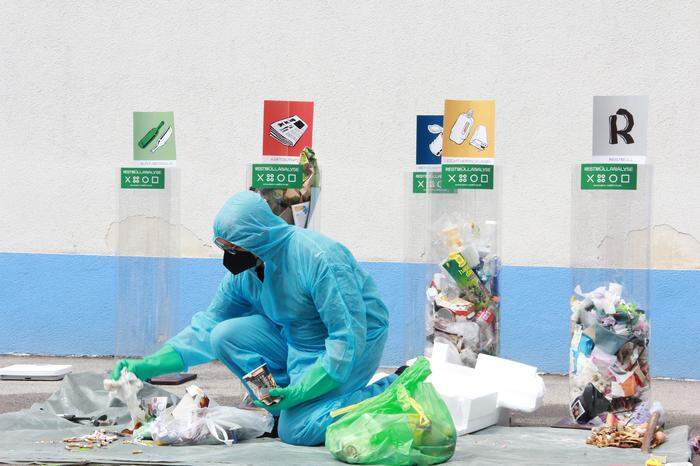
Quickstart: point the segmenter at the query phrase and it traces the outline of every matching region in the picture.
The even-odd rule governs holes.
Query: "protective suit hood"
[[[266,201],[257,193],[250,191],[242,191],[229,198],[216,216],[213,227],[214,231],[214,238],[220,237],[234,244],[251,252],[266,262],[274,263],[275,252],[282,247],[293,233],[293,227],[272,212]]]

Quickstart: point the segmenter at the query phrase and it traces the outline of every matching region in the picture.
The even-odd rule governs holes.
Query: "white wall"
[[[0,252],[112,254],[110,227],[117,219],[116,169],[131,159],[131,111],[174,111],[182,186],[181,215],[187,255],[201,256],[215,253],[207,244],[213,216],[227,196],[244,185],[243,164],[257,157],[261,149],[263,99],[315,100],[315,146],[324,174],[323,231],[343,241],[363,260],[401,260],[402,252],[396,241],[404,205],[402,176],[413,160],[416,113],[441,113],[444,98],[495,98],[497,102],[497,159],[505,169],[503,254],[508,264],[568,265],[571,163],[590,159],[592,95],[643,94],[650,95],[649,152],[656,167],[655,228],[657,266],[684,268],[700,268],[700,146],[698,89],[700,16],[698,2],[399,2],[190,2],[6,1],[0,8],[0,172]]]

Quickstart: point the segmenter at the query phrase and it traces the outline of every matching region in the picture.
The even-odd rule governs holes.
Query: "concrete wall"
[[[563,268],[569,265],[570,170],[573,163],[590,159],[592,95],[648,94],[650,98],[648,149],[655,168],[652,263],[656,269],[690,270],[658,293],[668,309],[657,309],[657,315],[674,315],[667,325],[697,329],[700,269],[700,188],[695,175],[700,170],[698,121],[699,9],[697,2],[597,2],[585,4],[554,2],[402,2],[399,7],[380,2],[187,2],[7,1],[0,16],[0,214],[0,249],[16,264],[16,253],[33,254],[18,268],[0,268],[6,288],[0,306],[4,335],[17,335],[18,329],[61,328],[67,338],[77,334],[75,322],[96,315],[96,304],[113,291],[114,282],[67,266],[74,258],[62,256],[66,263],[45,275],[46,254],[113,256],[115,223],[141,221],[119,217],[116,170],[131,159],[131,111],[174,110],[181,186],[178,222],[183,257],[204,258],[219,255],[209,244],[212,218],[226,197],[245,184],[243,167],[260,153],[263,99],[315,100],[315,145],[324,173],[323,231],[348,245],[362,261],[381,264],[373,270],[379,282],[402,275],[399,216],[407,210],[403,176],[413,159],[416,114],[441,112],[444,98],[494,98],[497,102],[497,159],[503,169],[502,256],[518,273],[509,273],[514,302],[525,312],[533,287],[550,295],[563,319],[543,321],[556,333],[565,325],[566,301],[571,283]],[[543,323],[539,320],[517,320],[512,325],[511,355],[566,352],[554,343],[544,348],[518,336]],[[73,352],[55,341],[9,338],[0,351]],[[40,314],[32,308],[56,280],[73,284],[74,299],[58,294]],[[396,320],[409,311],[389,286],[385,290]],[[692,375],[684,359],[669,374]],[[545,366],[564,371],[565,361]],[[183,306],[183,319],[197,309]],[[540,270],[559,270],[547,279]],[[540,280],[559,280],[544,289]],[[104,339],[109,327],[94,329]],[[59,305],[63,298],[71,302],[70,310]],[[697,349],[697,331],[688,343]],[[113,310],[100,306],[101,315]]]

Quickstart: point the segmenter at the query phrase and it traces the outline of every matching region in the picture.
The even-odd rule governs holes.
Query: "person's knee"
[[[215,326],[210,335],[210,341],[213,351],[220,360],[222,355],[226,355],[233,351],[246,348],[249,344],[248,339],[249,331],[247,322],[245,322],[245,317],[232,319],[222,322]]]
[[[302,446],[315,446],[322,445],[325,440],[325,425],[320,425],[307,416],[301,415],[301,413],[291,413],[289,410],[282,413],[279,419],[278,430],[278,434],[281,441],[288,444]]]

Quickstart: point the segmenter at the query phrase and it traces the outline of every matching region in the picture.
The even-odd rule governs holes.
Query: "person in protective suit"
[[[215,360],[222,361],[239,379],[265,362],[280,388],[270,390],[270,396],[281,398],[280,402],[267,408],[278,417],[278,435],[283,442],[298,445],[318,445],[324,442],[326,427],[332,422],[331,411],[381,393],[395,377],[391,376],[367,386],[379,365],[387,335],[388,312],[371,277],[362,270],[348,249],[339,243],[318,233],[289,225],[273,213],[264,199],[254,192],[247,191],[236,194],[227,201],[216,217],[214,224],[214,242],[224,250],[224,265],[229,271],[220,283],[218,291],[208,308],[194,315],[189,326],[172,338],[157,352],[141,360],[127,359],[118,362],[112,375],[116,379],[124,367],[143,379],[184,370],[192,366]]]

